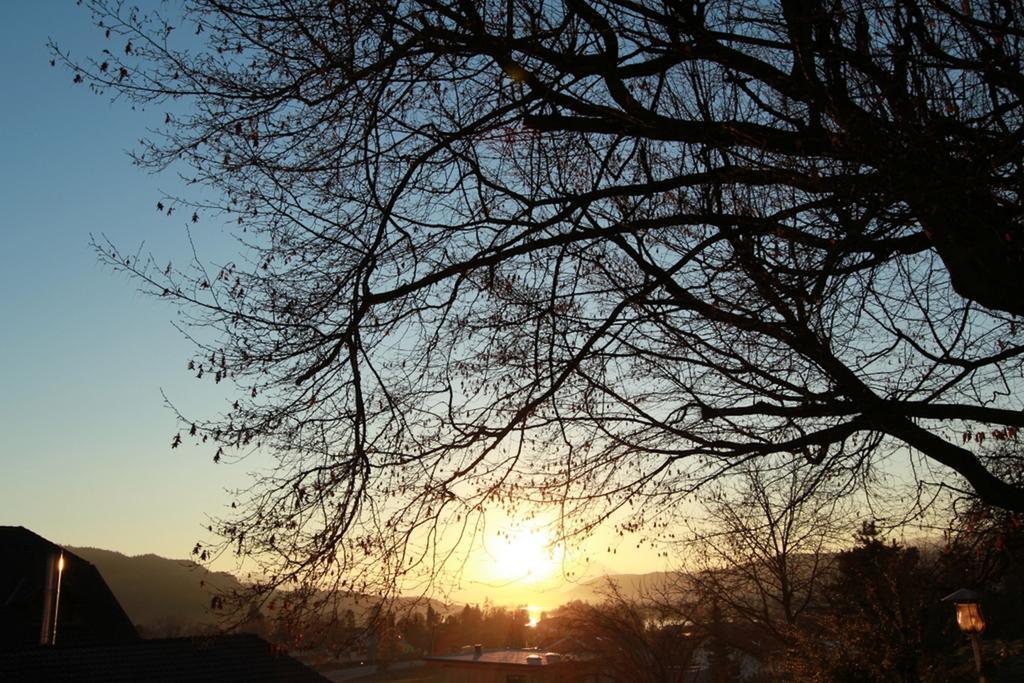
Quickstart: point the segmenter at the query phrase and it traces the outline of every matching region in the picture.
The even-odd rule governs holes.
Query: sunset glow
[[[1024,0],[871,2],[585,0],[380,2],[324,0],[56,0],[6,3],[0,34],[5,164],[0,164],[1,321],[0,454],[0,681],[93,677],[126,681],[198,676],[232,681],[265,675],[366,683],[584,683],[898,680],[1024,680],[1024,46]]]
[[[522,580],[534,582],[552,577],[561,569],[562,551],[560,546],[552,543],[546,531],[523,529],[504,533],[487,546],[493,561],[490,570],[492,578],[505,581],[517,581]]]

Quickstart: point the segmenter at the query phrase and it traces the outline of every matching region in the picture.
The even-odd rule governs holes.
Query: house
[[[36,681],[108,682],[112,683],[190,681],[203,682],[238,681],[274,683],[323,683],[328,680],[271,644],[252,634],[229,634],[188,638],[142,639],[94,565],[22,527],[0,526],[0,680],[6,683]]]
[[[0,526],[0,651],[30,647],[51,642],[55,635],[58,645],[93,645],[132,642],[139,640],[137,631],[94,565],[29,530],[19,526]]]
[[[448,655],[436,655],[425,657],[429,670],[445,683],[603,683],[605,679],[599,676],[590,662],[536,649],[484,649],[477,644],[471,651]]]

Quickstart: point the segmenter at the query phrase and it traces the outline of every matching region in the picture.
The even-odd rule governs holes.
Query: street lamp
[[[956,609],[958,627],[971,639],[975,663],[980,683],[987,683],[987,679],[982,672],[982,661],[980,641],[980,636],[985,628],[985,621],[981,611],[979,602],[981,597],[979,592],[968,589],[960,589],[941,599],[942,601],[953,602]]]

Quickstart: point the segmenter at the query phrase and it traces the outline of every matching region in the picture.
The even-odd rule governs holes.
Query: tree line
[[[1024,625],[1020,618],[1024,597],[1019,588],[1024,577],[1024,535],[1019,514],[1011,521],[992,515],[969,514],[958,521],[960,525],[944,546],[920,547],[891,540],[873,523],[865,522],[850,545],[815,560],[826,568],[796,619],[787,612],[782,588],[767,590],[752,579],[750,564],[764,560],[738,557],[730,566],[680,575],[678,582],[650,590],[640,596],[627,596],[611,585],[603,604],[572,603],[562,606],[537,626],[541,641],[559,642],[575,655],[598,661],[616,680],[657,683],[692,681],[694,669],[706,669],[712,681],[928,682],[977,680],[968,640],[957,628],[953,606],[940,599],[966,584],[985,588],[982,608],[988,624],[984,637],[987,680],[1016,680],[1024,670]],[[721,594],[722,575],[728,575],[731,588],[747,597]],[[775,604],[764,610],[766,598]]]

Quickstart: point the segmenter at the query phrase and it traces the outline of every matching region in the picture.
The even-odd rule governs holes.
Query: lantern
[[[979,605],[981,594],[976,591],[968,589],[959,589],[941,600],[954,603],[959,628],[970,638],[980,683],[987,683],[983,668],[980,635],[984,630],[986,624]]]

